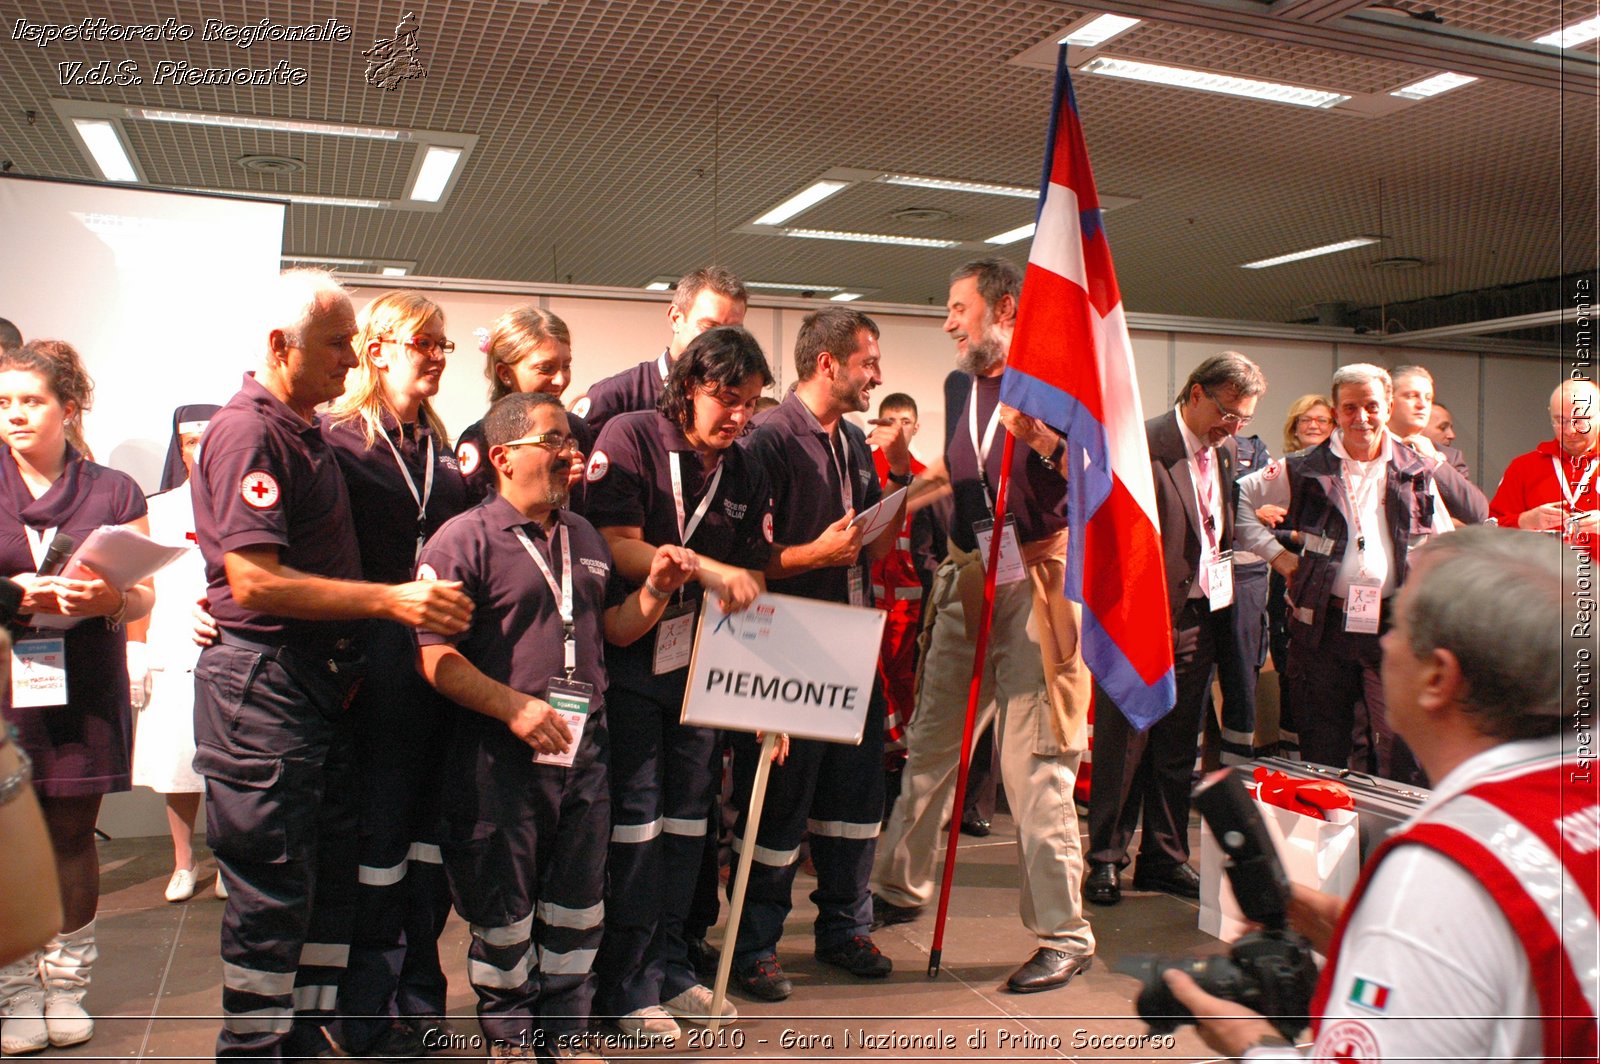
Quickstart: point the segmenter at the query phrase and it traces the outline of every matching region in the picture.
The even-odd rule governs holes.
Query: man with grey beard
[[[1064,440],[1047,427],[1000,404],[999,397],[1023,278],[1016,267],[1002,259],[986,259],[964,265],[952,276],[945,330],[956,341],[958,371],[947,378],[945,452],[919,479],[953,494],[950,555],[937,571],[924,609],[935,616],[923,660],[915,713],[907,729],[908,758],[901,793],[878,849],[874,875],[874,927],[913,921],[933,896],[935,856],[953,805],[956,774],[983,596],[985,550],[993,526],[995,491],[1004,458],[1002,421],[1019,442],[1012,459],[1006,521],[975,735],[996,719],[1007,800],[1018,829],[1022,920],[1038,941],[1035,953],[1008,978],[1007,988],[1020,994],[1063,986],[1090,966],[1095,944],[1081,905],[1082,852],[1072,791],[1083,750],[1090,683],[1078,646],[1079,609],[1063,597],[1066,538]]]

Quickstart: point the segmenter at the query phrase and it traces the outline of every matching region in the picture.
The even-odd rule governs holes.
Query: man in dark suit
[[[1234,433],[1250,422],[1266,381],[1256,365],[1237,352],[1225,352],[1207,359],[1191,373],[1173,410],[1146,421],[1174,640],[1177,698],[1173,710],[1145,732],[1138,732],[1103,692],[1097,693],[1092,787],[1089,808],[1089,873],[1083,894],[1094,904],[1109,905],[1120,901],[1120,871],[1128,862],[1127,847],[1143,814],[1143,834],[1133,884],[1136,890],[1161,890],[1191,898],[1199,896],[1199,876],[1189,864],[1188,824],[1191,780],[1202,712],[1214,665],[1238,653],[1234,633],[1232,569]]]
[[[1453,455],[1437,446],[1428,430],[1434,405],[1434,384],[1430,371],[1419,365],[1401,365],[1391,372],[1394,394],[1388,425],[1389,430],[1430,463],[1439,494],[1452,518],[1459,524],[1476,524],[1484,522],[1489,516],[1488,500],[1484,493],[1470,481],[1466,464],[1459,451],[1452,448]]]
[[[1470,482],[1472,480],[1470,468],[1461,449],[1453,446],[1453,442],[1457,435],[1454,426],[1453,413],[1435,396],[1427,425],[1421,432],[1432,441],[1447,463]]]

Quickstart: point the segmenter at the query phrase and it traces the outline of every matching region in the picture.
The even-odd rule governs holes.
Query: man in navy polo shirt
[[[208,839],[230,887],[221,933],[223,1026],[216,1054],[264,1059],[313,1054],[329,1046],[317,1023],[331,1012],[345,958],[356,879],[354,834],[344,714],[363,667],[348,638],[352,622],[377,617],[450,634],[465,629],[473,606],[457,585],[429,579],[393,585],[364,583],[345,483],[317,425],[315,407],[342,394],[346,372],[356,364],[354,308],[341,288],[325,272],[293,271],[280,278],[264,362],[212,421],[195,466],[193,497],[198,545],[206,562],[209,609],[221,634],[202,654],[196,666],[196,769],[206,777]]]
[[[498,400],[484,420],[489,457],[498,475],[499,495],[446,523],[422,550],[418,573],[458,580],[476,607],[470,629],[458,634],[419,629],[421,671],[442,694],[471,712],[459,714],[445,758],[443,857],[457,911],[472,925],[467,976],[478,996],[478,1017],[496,1058],[596,1058],[584,1045],[594,990],[592,966],[601,938],[610,805],[607,780],[604,641],[626,646],[653,628],[673,594],[697,571],[694,552],[670,544],[656,549],[644,586],[630,596],[604,539],[587,521],[567,510],[569,462],[577,447],[559,399],[544,393],[519,393]]]
[[[1015,530],[1004,538],[975,736],[995,721],[1006,798],[1017,827],[1022,922],[1036,936],[1037,950],[1007,978],[1007,989],[1023,994],[1064,986],[1091,965],[1095,938],[1082,912],[1080,885],[1082,854],[1073,795],[1076,775],[1086,740],[1084,725],[1091,684],[1078,647],[1079,610],[1062,596],[1066,542],[1064,441],[1044,425],[1001,406],[999,399],[1023,277],[1015,265],[996,258],[969,262],[952,275],[945,328],[957,345],[957,370],[945,380],[945,451],[923,476],[953,492],[950,552],[936,574],[923,609],[933,614],[930,643],[921,670],[917,708],[907,732],[908,763],[873,874],[875,927],[913,921],[934,896],[935,856],[952,809],[987,559],[980,549],[979,529],[993,524],[994,492],[1004,460],[1002,421],[1017,439],[1012,460],[1007,515]]]
[[[878,326],[863,313],[835,306],[806,316],[795,342],[796,387],[778,407],[759,418],[745,445],[763,462],[772,485],[774,522],[772,553],[765,570],[770,592],[870,607],[868,565],[891,550],[901,522],[892,519],[875,542],[863,545],[860,529],[849,526],[856,513],[879,502],[881,493],[867,435],[841,415],[868,410],[870,391],[881,382]],[[816,958],[862,977],[885,977],[893,968],[870,939],[871,908],[868,878],[883,808],[883,697],[876,684],[862,742],[855,747],[812,740],[793,740],[786,761],[772,768],[733,965],[738,983],[748,994],[766,1000],[783,1000],[793,989],[777,961],[776,948],[789,912],[800,838],[809,831],[817,879]],[[744,845],[745,822],[759,748],[749,733],[733,736],[737,847]],[[876,426],[870,441],[885,451],[894,483],[910,483],[910,454],[904,428],[888,420]]]
[[[748,296],[744,283],[723,267],[712,266],[693,271],[678,281],[667,314],[671,331],[670,343],[658,356],[598,382],[572,404],[572,412],[585,420],[596,436],[607,420],[620,413],[655,409],[671,366],[692,340],[705,331],[718,326],[741,325],[746,315]]]

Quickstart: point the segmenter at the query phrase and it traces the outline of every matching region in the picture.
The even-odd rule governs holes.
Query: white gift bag
[[[1327,810],[1327,821],[1255,799],[1254,805],[1263,818],[1291,882],[1345,898],[1353,891],[1360,872],[1359,833],[1355,810]],[[1201,825],[1201,890],[1198,929],[1231,943],[1244,933],[1248,925],[1222,867],[1226,856],[1206,824]]]

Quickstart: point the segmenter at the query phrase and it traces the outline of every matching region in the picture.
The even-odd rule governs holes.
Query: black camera
[[[1194,803],[1227,856],[1224,867],[1244,915],[1265,928],[1242,936],[1227,955],[1187,960],[1135,959],[1120,968],[1144,981],[1136,1008],[1153,1033],[1164,1034],[1195,1020],[1190,1010],[1176,1000],[1162,978],[1162,972],[1173,968],[1187,973],[1207,992],[1264,1015],[1283,1036],[1292,1040],[1309,1024],[1310,1004],[1317,985],[1318,971],[1309,941],[1286,926],[1290,884],[1263,821],[1243,785],[1231,768],[1209,775],[1195,790]]]

